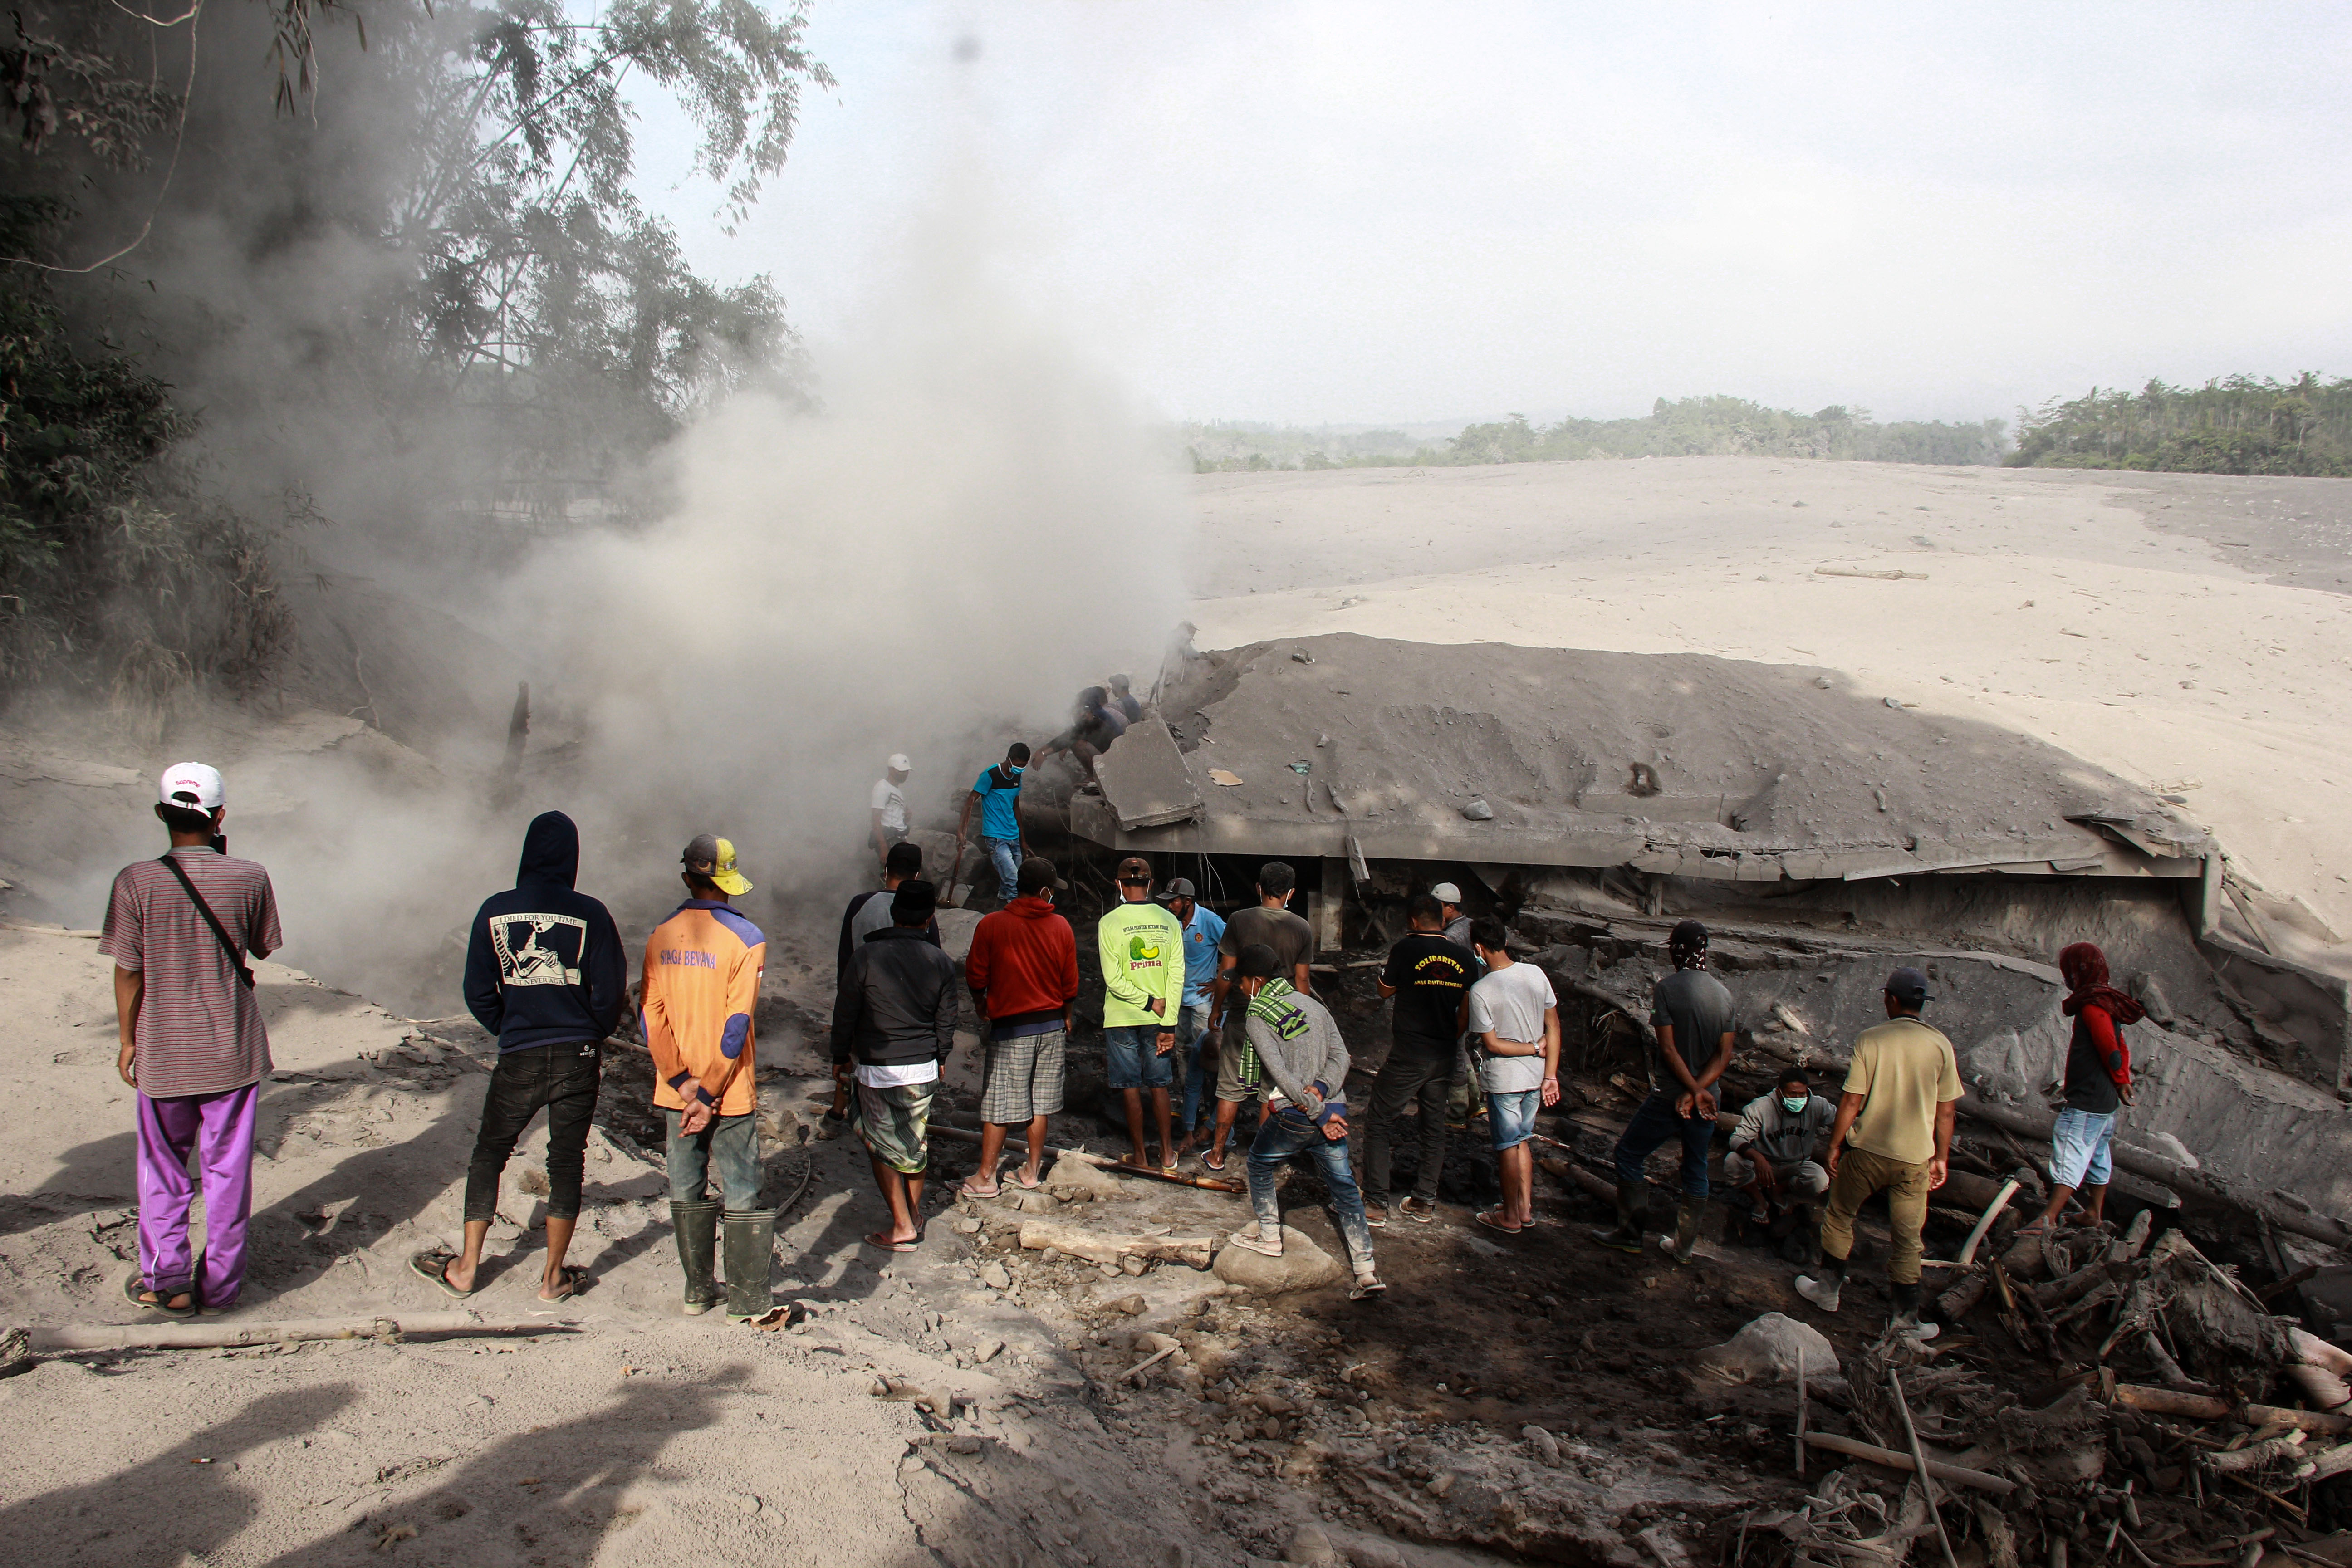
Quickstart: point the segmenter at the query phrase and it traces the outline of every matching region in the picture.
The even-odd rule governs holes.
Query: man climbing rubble
[[[1051,860],[1033,856],[1020,867],[1014,900],[978,921],[966,962],[966,979],[979,1013],[988,1020],[981,1106],[982,1131],[979,1167],[959,1188],[963,1195],[985,1199],[1000,1195],[999,1160],[1008,1134],[1015,1126],[1025,1130],[1026,1158],[1015,1179],[1024,1189],[1037,1188],[1049,1115],[1063,1110],[1070,1008],[1080,986],[1074,931],[1054,906],[1056,875]]]
[[[1031,747],[1017,741],[1009,747],[1003,761],[981,772],[969,792],[957,826],[955,861],[950,868],[950,883],[961,868],[963,849],[974,806],[981,812],[980,844],[998,878],[997,898],[1001,906],[1017,898],[1022,844],[1018,803],[1023,776],[1032,758]]]
[[[273,887],[262,865],[226,855],[225,782],[210,765],[187,762],[163,771],[155,813],[170,837],[164,857],[134,861],[117,873],[97,950],[112,959],[119,1035],[118,1073],[135,1090],[138,1267],[124,1283],[132,1305],[179,1319],[234,1308],[242,1288],[259,1081],[272,1065],[249,964],[283,945]],[[192,1153],[200,1173],[205,1208],[205,1251],[192,1258],[189,1231]]]
[[[1309,922],[1286,908],[1297,881],[1294,868],[1284,861],[1269,861],[1261,866],[1255,884],[1256,903],[1233,914],[1218,944],[1219,971],[1210,992],[1209,1028],[1218,1038],[1219,1062],[1216,1084],[1216,1121],[1211,1147],[1201,1161],[1208,1171],[1222,1172],[1225,1167],[1227,1144],[1242,1103],[1256,1097],[1255,1088],[1244,1084],[1239,1071],[1245,1043],[1242,1007],[1234,1004],[1238,957],[1250,945],[1265,945],[1276,954],[1278,972],[1297,993],[1311,995],[1310,963],[1316,939]]]
[[[1159,1138],[1159,1168],[1172,1175],[1176,1168],[1171,1105],[1178,1021],[1186,983],[1183,930],[1171,911],[1150,900],[1152,879],[1149,861],[1131,856],[1119,862],[1116,874],[1121,901],[1102,916],[1097,926],[1097,955],[1105,987],[1103,1021],[1108,1086],[1123,1096],[1133,1152],[1122,1163],[1147,1169],[1152,1165],[1146,1136],[1143,1095],[1148,1089]]]
[[[1100,793],[1096,770],[1097,758],[1128,730],[1128,718],[1111,702],[1104,687],[1086,688],[1078,696],[1069,727],[1037,748],[1033,761],[1039,764],[1056,753],[1067,752],[1077,764],[1082,777],[1081,793]]]
[[[641,981],[641,1021],[655,1072],[655,1103],[665,1114],[672,1228],[685,1278],[682,1309],[688,1316],[705,1313],[720,1300],[715,1271],[719,1233],[724,1220],[727,1316],[740,1321],[769,1308],[774,1214],[758,1206],[761,1179],[757,1127],[756,1055],[753,1025],[765,955],[764,933],[731,907],[730,899],[751,891],[730,841],[706,833],[690,841],[681,858],[688,898],[647,939]],[[708,1195],[713,1176],[723,1193],[725,1208]]]
[[[1946,1183],[1957,1104],[1963,1092],[1951,1042],[1919,1016],[1930,995],[1926,976],[1916,968],[1902,967],[1890,973],[1883,994],[1889,1022],[1865,1030],[1858,1037],[1830,1136],[1827,1162],[1831,1182],[1821,1238],[1823,1261],[1819,1277],[1798,1276],[1796,1291],[1826,1313],[1838,1311],[1858,1208],[1874,1194],[1885,1192],[1889,1212],[1892,1328],[1913,1338],[1933,1338],[1939,1327],[1920,1322],[1922,1235],[1929,1194]]]
[[[1749,1198],[1757,1225],[1770,1225],[1778,1211],[1792,1205],[1807,1209],[1828,1191],[1829,1174],[1812,1156],[1821,1136],[1835,1120],[1835,1107],[1827,1099],[1813,1094],[1804,1071],[1792,1067],[1783,1071],[1773,1090],[1750,1101],[1742,1111],[1723,1163],[1726,1182]]]
[[[1681,1187],[1675,1234],[1663,1247],[1677,1263],[1687,1263],[1694,1255],[1709,1187],[1707,1165],[1718,1107],[1714,1087],[1731,1062],[1738,1021],[1730,991],[1706,971],[1710,937],[1702,922],[1685,919],[1672,930],[1667,943],[1674,972],[1657,984],[1653,998],[1653,1039],[1644,1058],[1650,1092],[1632,1118],[1615,1147],[1618,1226],[1593,1236],[1604,1247],[1638,1255],[1643,1246],[1642,1215],[1647,1206],[1643,1167],[1652,1153],[1671,1139],[1681,1144]],[[1708,1053],[1702,1067],[1691,1065],[1701,1050]]]
[[[602,1043],[612,1032],[626,1002],[626,959],[616,926],[603,902],[574,890],[580,850],[577,826],[564,813],[550,811],[534,818],[527,828],[514,888],[486,899],[472,922],[464,983],[465,1004],[478,1024],[498,1039],[499,1054],[486,1095],[466,1184],[462,1251],[422,1253],[410,1260],[413,1268],[453,1296],[469,1295],[478,1288],[478,1266],[496,1211],[501,1173],[524,1130],[543,1108],[548,1135],[546,1239],[539,1299],[554,1302],[573,1295],[586,1272],[565,1263],[581,1205],[585,1146],[599,1092]]]
[[[1454,1075],[1457,1044],[1467,1026],[1470,987],[1477,974],[1473,952],[1444,936],[1442,905],[1433,894],[1421,894],[1408,904],[1409,932],[1392,946],[1375,985],[1380,996],[1393,999],[1391,1048],[1372,1085],[1363,1139],[1367,1217],[1372,1225],[1383,1225],[1391,1205],[1391,1127],[1410,1104],[1419,1103],[1420,1154],[1412,1193],[1395,1204],[1395,1211],[1424,1224],[1433,1219],[1446,1144],[1446,1110]]]
[[[2130,1055],[2121,1029],[2147,1016],[2141,1003],[2111,984],[2105,952],[2093,942],[2078,942],[2063,949],[2058,966],[2071,992],[2061,1005],[2073,1026],[2063,1079],[2063,1100],[2053,1127],[2052,1195],[2043,1214],[2020,1234],[2044,1231],[2055,1224],[2078,1191],[2084,1205],[2080,1224],[2099,1225],[2112,1170],[2112,1136],[2122,1108],[2135,1103]]]
[[[1350,1060],[1339,1027],[1321,1001],[1299,992],[1281,975],[1283,963],[1270,947],[1254,942],[1238,955],[1233,976],[1245,1012],[1244,1076],[1253,1086],[1269,1077],[1268,1114],[1260,1124],[1246,1162],[1247,1181],[1256,1225],[1234,1233],[1230,1243],[1246,1250],[1278,1258],[1283,1251],[1281,1212],[1276,1180],[1284,1163],[1299,1152],[1310,1153],[1333,1202],[1354,1278],[1351,1298],[1361,1299],[1387,1289],[1377,1276],[1362,1197],[1349,1162],[1343,1089]]]
[[[873,1175],[891,1217],[887,1226],[863,1238],[868,1246],[893,1252],[912,1252],[923,1240],[920,1204],[929,1159],[928,1121],[942,1063],[952,1050],[959,1007],[953,962],[924,935],[937,908],[937,889],[929,881],[911,879],[891,894],[893,925],[871,937],[854,955],[837,993],[831,1032],[831,1051],[836,1082],[855,1081],[854,1126],[868,1150]]]

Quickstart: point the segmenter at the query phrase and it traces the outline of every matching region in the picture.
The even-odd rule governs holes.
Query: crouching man
[[[1773,1091],[1749,1101],[1731,1135],[1723,1167],[1727,1182],[1749,1201],[1756,1225],[1770,1225],[1777,1211],[1816,1204],[1829,1188],[1829,1174],[1812,1157],[1816,1144],[1835,1119],[1835,1108],[1828,1100],[1812,1094],[1804,1072],[1793,1068],[1783,1072]]]
[[[1350,1059],[1337,1025],[1320,1001],[1299,993],[1277,973],[1283,964],[1272,948],[1255,942],[1242,949],[1234,972],[1235,986],[1246,1001],[1242,1073],[1250,1083],[1271,1078],[1266,1110],[1247,1157],[1247,1182],[1257,1225],[1235,1233],[1230,1244],[1266,1256],[1280,1257],[1284,1243],[1276,1179],[1283,1164],[1297,1153],[1310,1153],[1331,1195],[1355,1279],[1351,1297],[1357,1300],[1387,1289],[1377,1277],[1362,1196],[1349,1164],[1343,1088]]]
[[[656,1071],[655,1102],[666,1118],[673,1230],[685,1278],[683,1310],[689,1316],[706,1312],[720,1300],[714,1269],[722,1207],[707,1194],[714,1175],[724,1194],[727,1316],[732,1321],[754,1317],[769,1309],[774,1214],[758,1207],[761,1173],[758,1147],[756,1068],[752,1025],[764,963],[764,935],[729,902],[751,889],[730,841],[702,834],[688,846],[682,857],[688,900],[648,937],[643,973],[643,1026]]]

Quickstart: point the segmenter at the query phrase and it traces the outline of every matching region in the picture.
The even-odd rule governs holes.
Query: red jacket
[[[982,995],[986,1013],[995,1022],[1064,1012],[1079,990],[1075,936],[1069,922],[1045,899],[1025,895],[982,919],[976,927],[966,963],[966,979],[972,991]]]

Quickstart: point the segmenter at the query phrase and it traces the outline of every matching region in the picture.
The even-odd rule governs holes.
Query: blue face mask
[[[1785,1096],[1781,1097],[1781,1102],[1785,1110],[1793,1114],[1801,1114],[1810,1103],[1811,1096],[1792,1098]]]
[[[1008,776],[1015,778],[1021,777],[1025,770],[1023,766],[1008,765],[1003,769]]]

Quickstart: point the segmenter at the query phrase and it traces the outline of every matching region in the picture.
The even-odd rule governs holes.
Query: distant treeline
[[[1657,401],[1647,416],[1610,420],[1569,419],[1543,427],[1517,414],[1498,422],[1469,425],[1442,444],[1414,443],[1398,430],[1332,433],[1231,425],[1186,426],[1181,432],[1195,472],[1384,466],[1443,466],[1610,458],[1745,455],[1954,465],[1996,465],[2002,460],[2007,444],[2003,421],[1874,423],[1866,410],[1834,405],[1810,415],[1773,409],[1743,399],[1718,395]]]
[[[2240,375],[2186,389],[2152,380],[2139,392],[2095,389],[2073,401],[2053,400],[2035,412],[2021,411],[2019,448],[2007,459],[2011,465],[2242,474],[2343,476],[2352,473],[2352,378],[2326,379],[2308,372],[2291,383]]]

